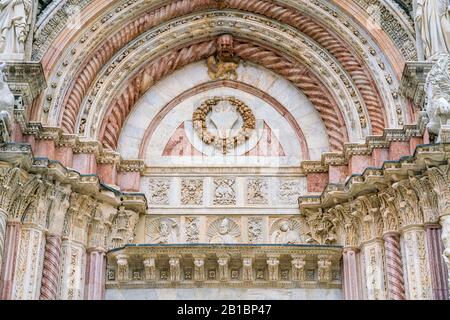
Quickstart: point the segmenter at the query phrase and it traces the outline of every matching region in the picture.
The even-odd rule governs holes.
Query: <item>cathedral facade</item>
[[[450,271],[450,4],[448,0],[0,0],[0,300],[199,299],[245,299],[449,300]]]

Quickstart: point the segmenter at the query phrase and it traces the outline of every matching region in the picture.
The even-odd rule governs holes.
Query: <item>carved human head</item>
[[[280,229],[282,232],[286,232],[289,231],[290,227],[289,226],[289,222],[287,221],[282,221],[280,224]]]
[[[230,226],[230,222],[228,218],[224,218],[221,222],[220,226],[219,227],[219,233],[222,235],[227,234],[229,232]]]
[[[217,41],[218,47],[218,53],[219,57],[223,60],[228,60],[232,58],[234,54],[233,37],[230,35],[226,34],[219,37]]]

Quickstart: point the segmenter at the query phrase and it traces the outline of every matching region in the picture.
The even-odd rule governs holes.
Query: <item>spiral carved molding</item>
[[[220,7],[221,8],[237,9],[264,15],[290,25],[296,28],[317,42],[332,54],[342,65],[351,77],[364,100],[368,110],[373,134],[380,134],[385,126],[385,111],[373,79],[371,78],[369,69],[365,67],[343,41],[337,38],[323,27],[308,17],[304,16],[292,8],[281,6],[273,2],[257,0],[242,1],[236,0],[226,0],[222,1],[210,0],[179,0],[150,11],[125,26],[117,33],[113,35],[99,46],[92,55],[85,59],[84,66],[75,77],[73,85],[68,92],[64,104],[64,109],[62,117],[62,126],[65,132],[74,134],[77,119],[83,99],[103,65],[122,47],[142,33],[157,25],[176,17],[203,9]]]
[[[304,67],[290,61],[267,49],[262,48],[254,44],[236,42],[234,50],[236,55],[243,59],[262,65],[286,78],[301,90],[317,109],[328,131],[332,151],[342,150],[343,143],[347,141],[346,126],[338,106],[329,93],[321,84],[319,80]],[[193,45],[170,53],[152,63],[140,71],[125,87],[108,109],[100,134],[100,140],[105,147],[115,151],[122,126],[129,112],[140,97],[149,89],[152,84],[174,71],[186,65],[200,60],[215,53],[217,43],[213,40]]]
[[[403,272],[403,267],[401,253],[400,248],[399,235],[388,234],[384,236],[384,240],[386,260],[386,270],[388,286],[389,294],[389,298],[393,300],[406,300]]]
[[[61,262],[61,237],[57,236],[49,235],[46,240],[43,269],[41,287],[40,300],[55,300],[57,294],[59,279],[59,274]]]

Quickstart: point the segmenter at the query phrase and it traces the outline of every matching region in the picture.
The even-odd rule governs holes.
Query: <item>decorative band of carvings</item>
[[[399,235],[389,234],[384,236],[386,263],[386,271],[388,286],[389,294],[389,298],[395,300],[406,300],[404,281],[403,272],[403,267],[401,253],[400,248]]]
[[[293,8],[267,1],[253,0],[246,1],[232,0],[220,1],[221,8],[237,9],[260,14],[292,26],[313,39],[336,57],[351,77],[361,94],[368,109],[374,134],[381,133],[385,125],[385,112],[374,81],[370,75],[368,68],[363,64],[344,42],[335,36],[322,26],[309,17],[304,15]],[[77,118],[84,97],[100,69],[117,51],[139,35],[159,24],[170,19],[194,12],[197,10],[217,7],[217,1],[205,0],[180,0],[166,5],[148,12],[126,25],[99,46],[83,63],[84,67],[77,74],[73,85],[70,89],[65,101],[62,122],[65,132],[74,132]],[[321,95],[317,93],[316,100]],[[133,90],[128,93],[133,94]]]
[[[344,142],[348,140],[344,130],[345,124],[342,115],[336,102],[327,90],[315,76],[304,67],[294,63],[272,51],[251,43],[237,42],[234,49],[236,55],[245,60],[260,64],[286,78],[301,90],[311,101],[319,113],[328,131],[332,151],[342,150]],[[128,84],[110,106],[100,134],[100,140],[105,148],[116,150],[120,132],[126,117],[140,97],[159,79],[182,67],[207,57],[215,53],[216,49],[216,41],[206,41],[173,51],[143,68]],[[331,105],[333,112],[329,112]]]
[[[41,291],[40,300],[55,300],[57,295],[61,262],[61,237],[56,235],[49,235],[46,239],[43,270],[42,275]]]

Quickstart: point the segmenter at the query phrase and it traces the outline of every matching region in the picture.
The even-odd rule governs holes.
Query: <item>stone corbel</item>
[[[117,280],[120,282],[127,282],[129,279],[129,270],[128,259],[128,255],[120,254],[121,255],[117,255],[116,260],[117,258]]]
[[[156,279],[156,256],[152,255],[146,255],[143,262],[144,268],[144,277],[145,281],[149,281],[149,282],[157,280]]]
[[[301,282],[305,280],[306,276],[305,268],[306,264],[306,255],[294,255],[293,254],[291,263],[292,265],[292,280],[295,281]]]
[[[194,280],[200,282],[205,280],[205,255],[195,255],[193,256],[194,260]]]
[[[331,282],[332,278],[331,268],[332,264],[332,256],[330,255],[318,255],[318,281],[322,283],[327,283]]]
[[[229,255],[222,255],[218,257],[218,258],[219,276],[219,280],[222,281],[228,281],[229,279],[229,263],[230,259]]]
[[[274,282],[279,280],[279,266],[280,262],[279,257],[278,255],[274,256],[268,256],[267,261],[268,269],[269,281],[273,281]]]
[[[243,257],[242,258],[242,280],[248,282],[250,282],[254,280],[253,273],[253,257],[249,256],[245,256]]]
[[[179,282],[181,279],[181,268],[180,263],[181,256],[179,255],[175,255],[173,256],[169,256],[169,267],[170,281],[173,282]]]

